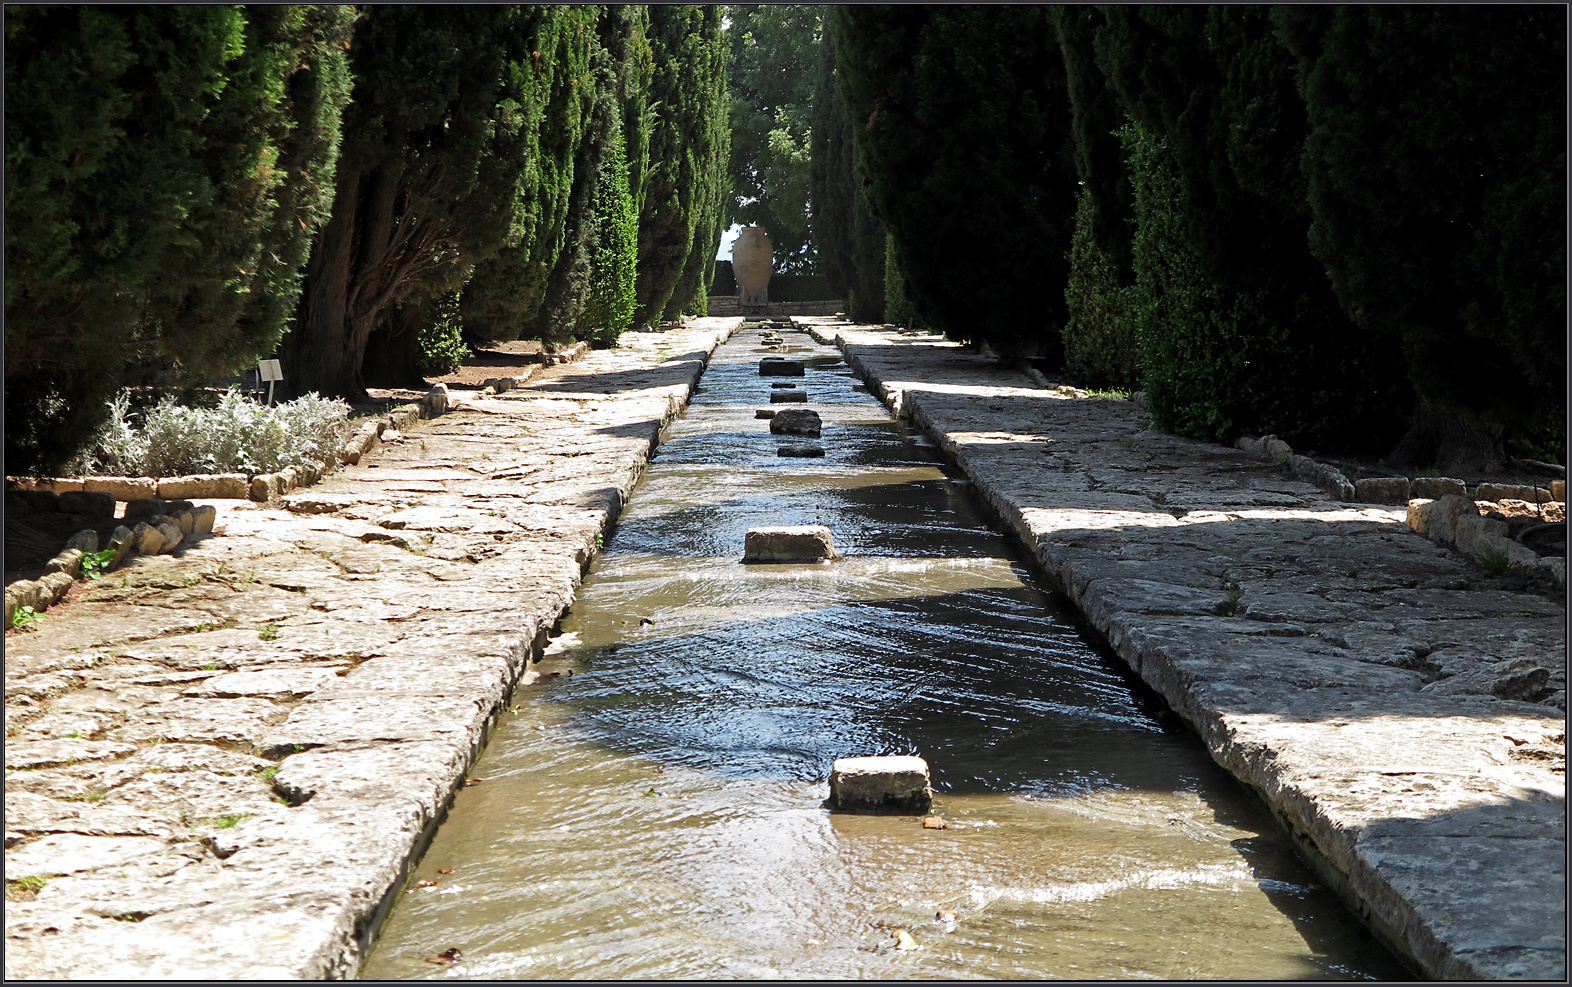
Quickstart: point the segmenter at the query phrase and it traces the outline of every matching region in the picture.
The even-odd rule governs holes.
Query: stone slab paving
[[[683,408],[709,356],[738,320],[702,319],[666,333],[626,333],[622,346],[541,371],[521,390],[467,400],[450,413],[414,426],[352,467],[268,506],[221,502],[217,534],[170,555],[139,558],[6,643],[5,971],[8,978],[187,979],[353,977],[361,955],[508,698],[575,594],[584,567],[630,492],[663,427]]]
[[[1565,600],[1523,592],[1409,531],[1402,510],[1336,502],[1258,457],[1157,431],[1128,400],[1062,397],[937,337],[909,335],[799,317],[822,340],[834,339],[871,389],[943,447],[1125,662],[1198,732],[1217,761],[1263,797],[1323,877],[1420,973],[1443,979],[1565,979]]]

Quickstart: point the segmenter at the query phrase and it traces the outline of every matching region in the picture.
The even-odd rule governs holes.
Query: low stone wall
[[[713,296],[707,299],[708,314],[712,317],[727,317],[745,315],[752,317],[833,316],[845,310],[845,301],[837,299],[816,301],[786,302],[772,302],[762,308],[752,307],[744,311],[737,296]]]
[[[1518,591],[1409,530],[1403,510],[1348,503],[1322,490],[1319,470],[1297,477],[1240,450],[1184,439],[1151,428],[1131,401],[1047,392],[1024,377],[940,340],[808,322],[818,338],[833,340],[875,394],[934,439],[1124,662],[1196,731],[1217,762],[1261,796],[1319,874],[1413,968],[1434,979],[1564,979],[1566,972],[1565,778],[1566,620],[1565,601]]]

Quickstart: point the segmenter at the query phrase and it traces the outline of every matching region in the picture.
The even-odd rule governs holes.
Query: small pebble
[[[947,828],[947,823],[943,818],[935,815],[931,815],[923,818],[923,827],[926,829],[934,829],[941,830]]]

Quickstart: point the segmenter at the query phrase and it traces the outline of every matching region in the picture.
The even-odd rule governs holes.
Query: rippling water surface
[[[778,379],[758,376],[759,338],[743,332],[719,350],[687,415],[671,429],[548,654],[482,757],[413,878],[437,883],[403,896],[363,971],[365,978],[1111,978],[1348,979],[1404,977],[1402,970],[1296,860],[1269,818],[1142,689],[1077,633],[1065,601],[1044,587],[919,435],[894,423],[830,349],[788,331],[789,356],[811,361],[803,384],[824,421],[824,460],[779,458],[767,422],[753,417]],[[943,830],[925,830],[918,818],[831,815],[822,806],[834,757],[911,752],[929,759]],[[742,566],[743,533],[752,525],[826,523],[845,559],[822,565]],[[452,947],[464,955],[454,966],[425,960]]]

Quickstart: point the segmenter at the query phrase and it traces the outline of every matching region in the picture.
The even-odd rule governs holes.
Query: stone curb
[[[62,599],[82,573],[84,557],[98,552],[98,533],[92,529],[84,529],[71,537],[63,550],[45,564],[47,574],[38,580],[19,580],[5,587],[5,629],[13,627],[17,610],[30,606],[36,613],[41,613]],[[172,552],[193,535],[211,534],[216,518],[216,507],[202,506],[172,515],[156,515],[132,529],[117,527],[105,546],[116,553],[102,565],[100,571],[107,573],[117,568],[132,554],[160,554]],[[172,522],[174,531],[167,530]]]
[[[38,771],[26,791],[7,790],[7,877],[52,873],[71,852],[140,854],[128,881],[102,883],[87,864],[7,909],[6,975],[122,979],[351,978],[516,686],[531,681],[549,630],[569,605],[601,534],[613,522],[668,423],[682,411],[712,351],[736,326],[713,319],[679,334],[680,356],[657,355],[665,340],[645,338],[576,369],[552,373],[522,400],[473,400],[464,418],[423,427],[419,453],[385,455],[334,478],[320,505],[282,521],[277,506],[236,513],[223,545],[204,546],[209,567],[241,575],[235,585],[191,584],[171,569],[148,569],[145,583],[114,587],[99,607],[124,606],[175,630],[115,641],[101,618],[76,605],[24,649],[7,649],[7,698],[50,703],[48,717],[88,692],[125,687],[132,712],[107,737],[10,743],[6,766]],[[255,807],[217,809],[242,815],[222,826],[172,823],[120,795],[126,788],[170,786],[175,798]],[[47,795],[82,771],[128,772],[134,781],[91,803]],[[607,395],[593,389],[609,371],[623,389]],[[456,477],[448,492],[430,493],[433,474]],[[149,661],[175,669],[125,679]],[[214,611],[240,626],[209,631]],[[265,696],[286,678],[283,707]],[[488,512],[472,506],[477,498],[506,509]],[[159,687],[174,698],[134,698]],[[597,383],[575,388],[576,373]],[[125,597],[138,584],[152,595]],[[165,743],[137,747],[150,734]]]
[[[1409,638],[1332,599],[1381,599],[1352,578],[1339,590],[1335,568],[1282,572],[1283,591],[1196,590],[1181,574],[1248,566],[1219,540],[1240,509],[1197,509],[1169,522],[1125,493],[1089,494],[1051,488],[1051,473],[1022,473],[1030,415],[1056,431],[1042,451],[1073,459],[1073,423],[1100,413],[1087,401],[1081,419],[1035,408],[1004,425],[994,391],[967,392],[964,369],[941,375],[966,360],[955,347],[903,358],[900,343],[846,326],[833,336],[846,361],[895,413],[922,429],[950,456],[1117,654],[1199,734],[1215,760],[1261,796],[1315,869],[1398,955],[1427,976],[1448,979],[1563,979],[1565,974],[1564,768],[1566,719],[1556,709],[1489,696],[1514,671],[1507,660],[1430,683],[1414,669],[1474,653],[1465,642],[1492,633],[1494,607],[1519,607],[1524,615],[1502,626],[1543,645],[1515,653],[1565,657],[1565,612],[1539,598],[1480,592],[1469,613],[1440,600],[1429,621],[1411,622],[1399,608],[1397,628],[1456,627],[1458,618],[1472,618],[1479,630],[1457,629],[1465,645],[1425,646],[1434,657],[1417,662]],[[1338,496],[1315,513],[1283,512],[1279,526],[1308,526],[1309,537],[1275,530],[1257,541],[1256,555],[1294,559],[1313,538],[1346,537],[1359,564],[1381,566],[1375,547],[1427,567],[1440,587],[1462,572],[1443,555],[1425,555],[1393,512],[1344,509]],[[1179,457],[1222,459],[1221,448],[1126,426],[1124,433]],[[993,403],[987,425],[972,424],[967,393]],[[1286,592],[1330,579],[1330,597]],[[1510,752],[1542,744],[1545,767]],[[979,427],[1007,430],[1014,442],[997,445]],[[1292,449],[1264,448],[1293,469]],[[1120,527],[1119,517],[1144,518],[1136,527]],[[1087,454],[1118,447],[1105,438]]]

